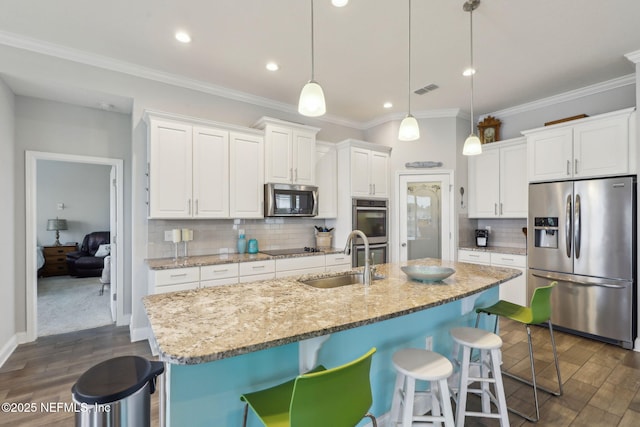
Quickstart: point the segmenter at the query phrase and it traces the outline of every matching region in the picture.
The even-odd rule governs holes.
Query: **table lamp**
[[[67,230],[68,228],[66,219],[61,219],[55,218],[57,219],[49,219],[47,222],[47,231],[56,231],[56,240],[54,244],[56,246],[61,246],[59,239],[59,230]]]

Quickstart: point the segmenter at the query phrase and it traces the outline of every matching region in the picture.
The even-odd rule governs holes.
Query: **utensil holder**
[[[331,232],[317,232],[316,235],[316,248],[319,249],[329,249],[331,248],[332,240],[332,236]]]

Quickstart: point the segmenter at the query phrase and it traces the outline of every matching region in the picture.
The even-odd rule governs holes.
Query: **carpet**
[[[101,284],[98,277],[82,278],[73,278],[69,276],[56,276],[38,279],[38,296],[37,301],[38,323],[38,336],[52,335],[97,327],[112,324],[111,314],[109,304],[110,295],[109,288],[105,287],[104,295],[99,295]]]

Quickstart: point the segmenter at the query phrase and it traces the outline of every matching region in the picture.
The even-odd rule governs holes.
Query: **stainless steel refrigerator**
[[[557,281],[559,285],[552,291],[552,323],[557,327],[587,335],[632,349],[637,327],[636,246],[636,177],[616,177],[599,179],[529,184],[528,254],[528,276],[527,285],[529,300],[535,288]]]

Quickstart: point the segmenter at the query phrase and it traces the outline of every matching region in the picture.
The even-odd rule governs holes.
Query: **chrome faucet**
[[[372,280],[372,276],[370,264],[370,253],[369,244],[368,240],[366,236],[362,231],[358,230],[352,230],[348,236],[344,251],[345,254],[349,254],[352,240],[355,236],[361,237],[364,242],[365,248],[365,254],[364,259],[365,263],[364,267],[363,276],[364,285],[370,285]]]

